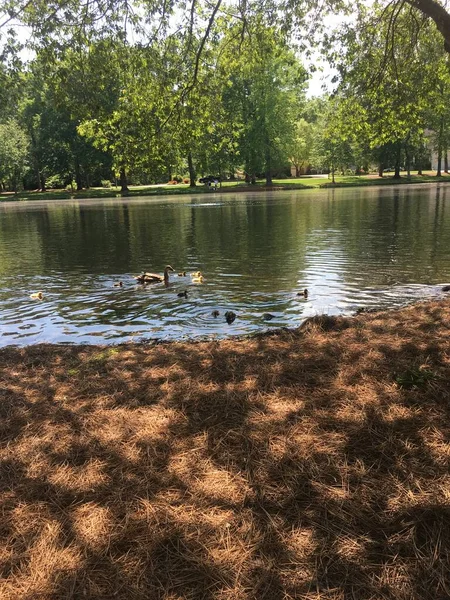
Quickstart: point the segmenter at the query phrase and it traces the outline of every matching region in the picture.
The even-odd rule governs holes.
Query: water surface
[[[44,342],[105,343],[156,338],[173,339],[244,334],[279,326],[295,326],[314,314],[349,314],[362,307],[394,307],[415,299],[439,296],[442,284],[450,281],[450,188],[440,185],[364,188],[266,193],[193,195],[188,197],[0,203],[0,345]],[[204,284],[192,284],[190,277],[171,276],[169,288],[161,284],[144,287],[136,284],[133,276],[144,270],[162,273],[165,265],[170,264],[178,271],[203,271]],[[223,315],[227,309],[238,314],[234,323],[228,326]],[[43,291],[44,300],[31,300],[31,293]],[[306,287],[310,292],[307,300],[296,295]],[[178,298],[177,293],[188,289],[188,298]],[[265,312],[274,315],[271,321],[264,321]],[[118,280],[123,282],[123,288],[113,287]],[[214,310],[221,312],[216,319],[210,314]]]

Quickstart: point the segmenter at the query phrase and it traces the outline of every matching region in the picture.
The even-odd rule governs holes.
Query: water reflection
[[[446,185],[288,192],[265,195],[252,194],[232,196],[218,193],[200,197],[91,201],[69,201],[45,203],[5,203],[0,206],[0,344],[47,341],[70,342],[105,342],[154,337],[178,339],[184,336],[235,335],[276,326],[295,326],[312,313],[349,313],[362,306],[394,306],[413,298],[436,295],[440,284],[450,281],[449,247],[450,223]],[[171,285],[137,286],[131,276],[145,269],[161,273],[167,263],[179,271],[203,271],[206,281],[198,286],[188,278],[171,277]],[[232,326],[226,323],[222,314],[229,309],[239,314]],[[43,289],[43,302],[30,300],[30,293]],[[306,287],[311,291],[307,301],[295,293]],[[267,324],[262,316],[269,311],[275,318]],[[177,293],[188,288],[188,298],[178,298]],[[112,286],[119,279],[125,283],[123,289]],[[211,315],[213,309],[222,313],[217,319]]]

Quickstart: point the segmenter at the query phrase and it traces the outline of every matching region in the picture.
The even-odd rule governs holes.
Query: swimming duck
[[[229,311],[225,312],[225,318],[228,324],[230,324],[235,320],[237,315],[232,311]]]
[[[179,297],[183,297],[187,298],[188,297],[188,293],[186,289],[184,292],[180,292],[176,295]]]
[[[202,275],[200,274],[199,276],[193,277],[192,278],[192,283],[203,283],[204,279]]]
[[[275,316],[269,313],[265,313],[264,315],[263,313],[263,319],[266,320],[271,320],[276,317]]]
[[[306,298],[304,299],[308,298],[308,294],[309,294],[307,289],[306,288],[302,291],[297,293],[297,296],[300,296]]]
[[[442,291],[445,292],[446,292],[450,291],[450,285],[446,285],[442,287]]]
[[[36,299],[43,300],[43,292],[41,291],[35,293],[32,293],[30,296],[31,299]]]
[[[220,312],[217,310],[213,310],[211,314],[214,318],[217,318],[219,316]]]
[[[179,273],[178,274],[179,277],[184,277],[186,276],[186,272],[181,272]]]
[[[202,276],[202,273],[199,271],[191,273],[190,272],[190,276],[193,278],[197,278]]]
[[[169,265],[164,268],[164,275],[161,275],[153,273],[146,272],[140,275],[135,277],[138,282],[143,284],[156,283],[160,283],[164,282],[167,286],[169,279],[169,271],[174,272],[174,269]]]
[[[123,287],[123,282],[121,281],[114,283],[114,287]]]

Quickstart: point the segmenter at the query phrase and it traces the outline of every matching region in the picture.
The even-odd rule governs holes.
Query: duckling
[[[199,271],[195,271],[197,272],[190,273],[190,276],[193,278],[197,278],[202,276],[202,273]]]
[[[220,314],[221,313],[217,310],[213,310],[211,314],[214,318],[217,318]]]
[[[445,292],[449,292],[450,290],[450,285],[446,285],[442,287],[442,291]]]
[[[263,313],[263,319],[266,320],[271,320],[276,317],[275,316],[269,313],[265,313],[264,315]]]
[[[186,298],[188,297],[188,293],[186,289],[184,292],[180,292],[176,295],[181,298],[182,297]]]
[[[306,299],[308,298],[308,294],[309,294],[308,290],[306,288],[302,291],[297,293],[297,296],[300,296],[305,298]]]
[[[235,320],[237,315],[232,311],[229,311],[225,312],[225,318],[228,324],[231,324]]]
[[[43,300],[44,296],[42,291],[38,291],[40,292],[32,293],[30,296],[31,299],[34,299]]]
[[[204,279],[202,275],[194,277],[192,277],[192,283],[203,283]]]
[[[169,281],[169,271],[174,272],[174,269],[169,265],[165,267],[163,275],[152,273],[146,272],[134,278],[140,283],[146,284],[151,283],[160,283],[164,282],[167,285]]]
[[[186,272],[184,271],[179,273],[178,274],[179,277],[184,277],[186,276]]]
[[[123,282],[121,281],[114,283],[114,287],[123,287]]]

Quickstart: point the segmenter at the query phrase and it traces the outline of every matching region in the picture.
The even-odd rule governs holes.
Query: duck
[[[199,276],[193,277],[192,278],[192,283],[203,283],[204,279],[202,275],[200,274]]]
[[[186,272],[184,270],[183,272],[179,272],[178,275],[178,277],[184,277],[186,276]]]
[[[225,314],[225,318],[228,324],[231,324],[235,320],[237,315],[232,311],[226,311]]]
[[[199,271],[195,271],[197,272],[190,273],[190,276],[193,278],[197,278],[202,276],[202,273]]]
[[[271,320],[276,317],[275,316],[269,313],[265,313],[264,315],[263,313],[263,319],[266,320]]]
[[[188,293],[186,289],[184,292],[180,292],[176,295],[181,298],[182,297],[186,298],[188,297]]]
[[[123,287],[123,282],[121,281],[117,282],[114,283],[114,287]]]
[[[309,293],[307,289],[306,288],[302,291],[297,293],[297,296],[300,296],[306,298],[304,299],[308,298]]]
[[[442,287],[442,291],[445,292],[449,292],[450,290],[450,285],[446,285]]]
[[[211,314],[214,318],[217,318],[220,314],[221,313],[217,310],[213,310]]]
[[[40,292],[32,293],[30,296],[31,299],[34,299],[43,300],[44,296],[42,291],[38,291]]]
[[[167,286],[169,279],[169,271],[174,272],[174,269],[169,265],[164,268],[164,275],[161,275],[153,273],[146,272],[140,275],[135,277],[138,282],[143,284],[156,283],[160,283],[164,282]]]

